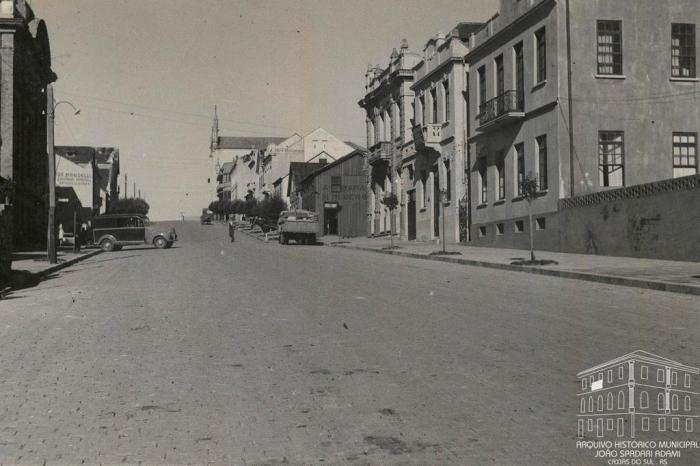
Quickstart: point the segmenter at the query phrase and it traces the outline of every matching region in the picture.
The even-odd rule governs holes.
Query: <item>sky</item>
[[[498,10],[497,0],[31,0],[35,15],[46,21],[51,42],[52,66],[59,78],[54,87],[56,101],[67,100],[82,111],[76,116],[68,104],[56,107],[56,145],[118,146],[121,160],[120,184],[123,191],[126,173],[130,197],[134,188],[150,203],[152,219],[176,219],[180,214],[197,215],[211,202],[207,179],[216,182],[209,161],[209,144],[214,104],[218,106],[221,136],[286,136],[322,127],[343,139],[365,145],[364,113],[357,104],[364,94],[365,72],[369,63],[387,66],[392,48],[399,48],[401,39],[406,38],[412,51],[421,52],[426,41],[438,31],[447,33],[460,21],[485,21]]]

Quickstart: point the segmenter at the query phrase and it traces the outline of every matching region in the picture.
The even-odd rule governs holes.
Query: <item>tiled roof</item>
[[[264,149],[271,144],[278,144],[286,140],[288,138],[280,137],[232,137],[220,136],[217,141],[218,149]]]

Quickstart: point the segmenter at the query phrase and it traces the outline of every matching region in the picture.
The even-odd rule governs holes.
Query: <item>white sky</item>
[[[399,48],[401,39],[407,37],[411,50],[420,52],[426,40],[438,31],[447,32],[461,21],[484,21],[498,10],[498,0],[45,0],[31,0],[35,14],[47,22],[51,42],[54,70],[59,78],[55,85],[55,100],[69,100],[82,110],[76,117],[68,105],[58,106],[56,120],[56,145],[119,146],[123,175],[128,174],[130,196],[134,181],[151,206],[150,216],[155,219],[174,219],[183,211],[188,215],[198,215],[210,200],[206,180],[214,175],[209,171],[208,151],[213,105],[219,105],[221,136],[284,136],[321,126],[344,139],[365,145],[364,115],[356,103],[364,94],[364,75],[368,63],[386,65],[393,47]]]

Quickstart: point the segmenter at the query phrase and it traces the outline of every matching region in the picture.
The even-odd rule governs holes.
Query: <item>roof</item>
[[[222,173],[230,173],[234,166],[235,165],[234,162],[226,162],[221,166],[220,171]]]
[[[73,162],[77,164],[87,164],[94,161],[96,153],[95,148],[88,146],[55,146],[55,154]]]
[[[352,148],[353,150],[366,151],[366,148],[362,146],[351,141],[344,141],[344,143]]]
[[[453,32],[456,32],[458,37],[463,40],[467,40],[470,35],[475,33],[482,29],[486,25],[485,23],[469,22],[460,22],[453,30]]]
[[[584,370],[578,373],[576,377],[581,377],[593,372],[599,371],[604,369],[624,362],[632,359],[644,361],[648,363],[671,366],[697,374],[700,373],[699,369],[695,367],[686,365],[682,363],[642,350],[637,350],[606,362]]]
[[[220,136],[217,141],[218,149],[264,149],[271,144],[278,144],[289,138],[282,137],[232,137]]]
[[[301,183],[304,183],[311,179],[328,170],[342,163],[355,156],[360,155],[364,155],[366,151],[358,150],[354,150],[348,154],[334,161],[334,162],[323,165],[322,166],[306,176],[305,178],[301,180]],[[319,164],[313,164],[318,167]]]
[[[290,194],[292,184],[298,186],[306,177],[312,173],[318,168],[319,164],[316,162],[290,162],[289,173],[288,195]]]

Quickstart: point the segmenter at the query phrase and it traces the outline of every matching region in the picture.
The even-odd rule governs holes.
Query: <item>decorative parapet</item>
[[[559,200],[559,210],[596,205],[605,202],[642,198],[672,192],[700,189],[700,175],[697,174],[684,177],[665,180],[598,192]]]

